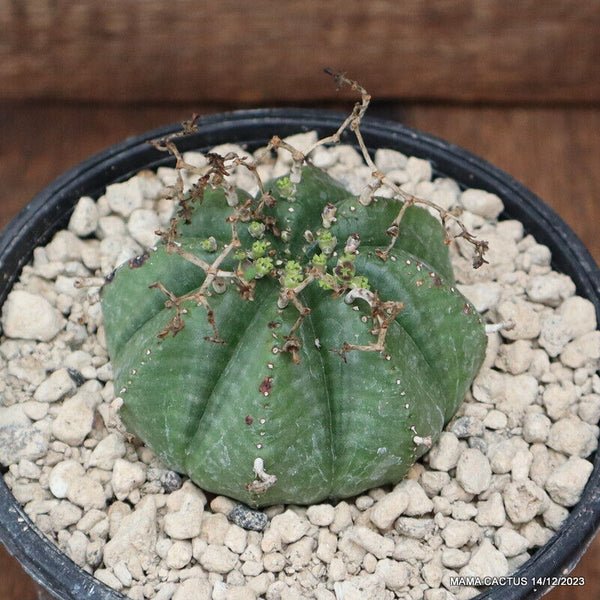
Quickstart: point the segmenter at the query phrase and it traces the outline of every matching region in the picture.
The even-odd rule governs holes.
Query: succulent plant
[[[457,410],[484,358],[486,337],[481,316],[455,288],[445,230],[437,219],[407,199],[354,196],[294,151],[290,173],[263,185],[255,198],[230,186],[224,177],[226,161],[254,169],[239,157],[207,155],[209,166],[199,184],[189,189],[179,186],[179,211],[158,247],[119,267],[102,290],[102,307],[108,348],[114,368],[116,393],[124,400],[119,414],[128,431],[145,441],[171,469],[184,473],[204,489],[259,506],[280,503],[306,504],[354,495],[370,488],[400,481],[412,464],[425,453]],[[165,145],[183,162],[170,140]]]

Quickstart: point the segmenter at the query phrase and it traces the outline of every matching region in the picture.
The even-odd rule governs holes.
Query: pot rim
[[[523,223],[525,230],[552,250],[553,267],[570,275],[576,284],[578,294],[593,302],[600,322],[600,270],[577,236],[553,210],[524,186],[490,163],[451,143],[392,121],[366,117],[360,128],[368,149],[391,148],[432,162],[434,174],[453,178],[463,187],[479,188],[498,194],[505,204],[504,217],[517,219]],[[67,171],[35,196],[7,226],[0,236],[0,307],[25,264],[30,260],[34,247],[47,243],[52,234],[66,225],[75,202],[83,195],[98,197],[106,185],[127,179],[140,169],[172,164],[172,159],[149,145],[148,141],[181,130],[180,124],[171,124],[126,139],[94,155]],[[76,565],[38,530],[0,476],[0,505],[5,507],[0,513],[0,540],[34,580],[61,600],[125,600],[123,595],[109,588]],[[569,516],[556,534],[510,577],[514,580],[487,589],[477,596],[477,600],[500,598],[511,600],[540,597],[553,587],[551,578],[568,574],[578,562],[600,526],[600,453],[595,453],[593,471],[579,503],[571,509]],[[346,115],[337,112],[315,109],[274,108],[245,110],[208,115],[197,119],[198,133],[180,139],[181,150],[205,149],[226,142],[246,144],[251,150],[264,145],[275,132],[281,137],[316,129],[321,135],[335,132]],[[353,137],[343,136],[342,142],[356,145]]]

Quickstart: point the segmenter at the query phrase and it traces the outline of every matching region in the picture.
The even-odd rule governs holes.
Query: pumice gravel
[[[115,267],[159,242],[154,231],[167,227],[175,205],[160,194],[177,178],[173,168],[141,172],[126,182],[110,185],[99,199],[80,198],[66,230],[58,231],[47,246],[37,248],[3,307],[0,352],[0,462],[8,468],[4,479],[37,527],[77,564],[110,587],[135,600],[301,600],[351,600],[355,598],[448,600],[472,598],[479,588],[452,586],[455,576],[502,576],[512,573],[557,531],[579,499],[593,468],[588,458],[597,447],[600,415],[600,336],[592,303],[576,295],[571,278],[552,271],[550,250],[525,233],[520,221],[497,221],[503,207],[499,197],[479,189],[462,190],[451,178],[433,178],[430,162],[381,148],[374,157],[377,168],[406,191],[446,208],[461,208],[463,224],[490,244],[486,266],[472,270],[472,248],[459,239],[450,247],[458,288],[491,325],[485,362],[462,406],[431,450],[397,486],[373,489],[351,500],[307,506],[277,505],[258,512],[222,496],[208,496],[184,477],[163,467],[154,453],[119,429],[118,405],[106,349],[99,299],[99,285]],[[369,183],[371,170],[352,146],[316,147],[310,159],[355,194]],[[267,155],[258,167],[264,181],[289,169],[289,154]],[[232,183],[254,195],[256,179],[239,167]],[[317,135],[312,131],[285,140],[299,150],[313,145]],[[243,149],[231,144],[215,148],[213,152],[245,154]],[[189,164],[202,164],[203,155],[186,153]]]

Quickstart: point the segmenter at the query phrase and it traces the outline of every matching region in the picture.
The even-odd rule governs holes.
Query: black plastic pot
[[[503,217],[520,220],[527,231],[552,250],[554,268],[571,276],[577,287],[577,293],[593,302],[600,318],[600,270],[576,236],[552,210],[526,188],[495,167],[454,145],[395,123],[368,119],[361,128],[368,148],[393,148],[431,161],[436,175],[452,177],[462,186],[485,189],[501,197],[506,207]],[[178,124],[136,136],[107,149],[68,171],[35,197],[7,227],[0,238],[0,306],[5,299],[22,268],[31,258],[34,247],[45,244],[57,230],[65,227],[75,204],[82,195],[98,197],[108,184],[127,179],[142,168],[152,168],[171,163],[166,155],[154,149],[147,141],[180,129]],[[20,562],[33,579],[58,600],[124,600],[123,596],[96,580],[77,566],[39,532],[0,478],[0,540]],[[600,459],[596,454],[593,472],[581,500],[557,534],[513,575],[520,583],[492,586],[476,598],[511,600],[540,597],[552,587],[551,577],[569,573],[587,548],[600,524]],[[223,142],[235,142],[252,149],[263,146],[274,133],[282,137],[298,132],[315,130],[321,135],[332,134],[345,117],[334,113],[309,110],[277,109],[246,111],[210,116],[199,120],[199,133],[180,139],[181,150],[205,150]],[[349,137],[345,141],[353,144],[354,139]]]

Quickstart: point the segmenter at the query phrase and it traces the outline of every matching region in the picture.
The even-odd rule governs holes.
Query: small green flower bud
[[[214,237],[210,235],[210,237],[206,239],[201,242],[201,247],[204,251],[209,252],[215,252],[217,249],[217,243]]]
[[[284,270],[283,279],[283,287],[293,288],[303,282],[304,277],[301,265],[297,261],[291,260],[286,263]]]
[[[296,192],[296,188],[295,184],[291,181],[289,176],[284,176],[277,180],[277,185],[280,195],[284,198],[292,198]]]
[[[261,278],[269,274],[273,270],[274,266],[272,259],[268,257],[261,257],[256,260],[255,265],[256,273],[255,278]]]
[[[337,242],[337,238],[329,231],[318,231],[317,234],[317,241],[320,248],[322,252],[326,255],[330,255],[334,252]]]
[[[370,286],[367,278],[363,276],[354,276],[351,281],[349,287],[354,289],[358,288],[361,289],[370,290]]]
[[[265,224],[257,221],[252,221],[248,227],[248,231],[251,236],[258,239],[263,239],[265,231]]]
[[[327,256],[324,254],[315,254],[312,259],[312,262],[315,267],[320,270],[324,270],[326,268],[327,264]]]
[[[252,244],[252,248],[250,254],[251,254],[251,258],[256,259],[263,257],[267,252],[268,248],[270,245],[270,241],[257,241]]]

